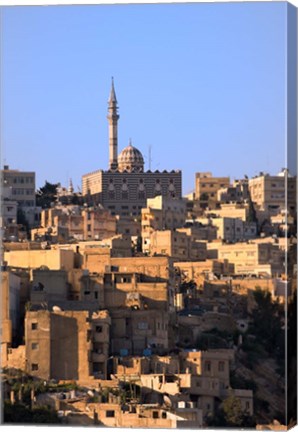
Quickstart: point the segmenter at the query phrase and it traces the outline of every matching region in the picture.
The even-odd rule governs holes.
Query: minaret
[[[118,166],[117,158],[118,154],[118,136],[117,125],[119,117],[117,112],[118,108],[117,105],[117,101],[114,86],[114,81],[112,76],[112,83],[110,95],[108,103],[108,113],[107,118],[109,122],[109,169],[116,170]]]
[[[73,185],[71,177],[69,183],[68,192],[69,194],[73,194],[74,190]]]

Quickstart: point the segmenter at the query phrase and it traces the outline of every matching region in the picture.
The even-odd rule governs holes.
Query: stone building
[[[162,231],[154,231],[150,236],[150,248],[149,250],[151,255],[167,255],[179,260],[195,260],[202,261],[206,260],[207,256],[206,249],[206,242],[202,241],[198,241],[189,236],[184,232],[175,231],[171,230],[166,230]]]
[[[20,279],[21,278],[9,271],[2,271],[1,274],[1,344],[5,343],[11,345],[13,338],[17,335],[17,331],[20,323]]]
[[[234,351],[227,349],[211,349],[207,351],[183,351],[179,355],[140,357],[130,357],[114,358],[114,374],[123,380],[136,382],[140,381],[141,387],[142,401],[149,403],[155,402],[163,403],[165,393],[167,397],[167,402],[173,407],[178,406],[182,409],[191,408],[202,410],[202,416],[213,415],[219,404],[228,397],[233,395],[240,400],[243,412],[253,416],[253,394],[252,390],[232,389],[230,381],[230,372],[234,359]]]
[[[191,222],[187,221],[187,222],[183,228],[177,228],[178,233],[179,232],[183,232],[185,233],[194,240],[197,241],[205,240],[206,241],[211,241],[216,239],[217,237],[217,229],[216,227],[212,225],[210,220],[208,220],[206,224],[204,224],[197,222]]]
[[[168,199],[160,195],[152,199],[147,199],[147,207],[142,209],[141,215],[142,237],[142,250],[145,254],[150,252],[150,237],[153,232],[157,230],[172,230],[181,227],[185,224],[186,212],[186,202],[181,199]]]
[[[217,192],[217,200],[222,203],[236,202],[234,203],[244,202],[249,199],[248,177],[244,179],[238,180],[234,180],[233,185],[219,189]]]
[[[242,204],[235,203],[229,202],[231,203],[221,203],[220,208],[213,209],[209,211],[206,211],[206,216],[211,216],[215,215],[219,217],[227,217],[240,219],[244,221],[248,220],[249,214],[249,204],[247,203],[240,203]]]
[[[254,275],[261,275],[274,276],[282,274],[285,270],[284,265],[284,253],[278,246],[267,241],[263,242],[251,241],[248,243],[241,242],[233,244],[228,244],[216,242],[208,243],[207,245],[208,253],[207,251],[208,258],[212,259],[227,260],[235,266],[235,274]]]
[[[252,201],[256,204],[259,210],[267,212],[269,216],[278,214],[282,210],[288,210],[293,216],[296,211],[296,186],[297,178],[290,175],[287,169],[283,169],[277,176],[272,176],[261,172],[259,175],[249,180],[249,188]]]
[[[28,222],[30,227],[38,225],[39,221],[39,213],[36,207],[35,188],[35,172],[27,172],[16,170],[9,169],[9,165],[4,165],[4,167],[1,171],[1,187],[10,188],[12,200],[18,202],[18,208],[23,211]]]
[[[42,210],[41,215],[41,226],[31,230],[31,239],[47,240],[53,243],[59,242],[62,243],[71,239],[82,240],[101,240],[112,236],[116,234],[116,218],[110,214],[111,213],[100,206],[87,208],[74,205],[58,205],[56,207]]]
[[[69,249],[60,249],[30,250],[30,243],[28,243],[25,250],[12,250],[4,252],[4,259],[8,266],[21,269],[35,269],[40,267],[45,266],[53,270],[70,270],[74,268],[75,261],[74,258],[75,255],[73,250]]]
[[[2,237],[4,241],[18,240],[19,234],[19,228],[17,224],[17,213],[18,205],[17,201],[13,199],[12,194],[12,188],[6,185],[2,185],[1,192],[0,222],[0,228]]]
[[[234,242],[246,240],[253,239],[257,237],[257,223],[253,222],[244,221],[239,218],[223,217],[211,218],[212,225],[217,228],[217,238],[231,242]]]
[[[110,318],[107,311],[90,312],[86,311],[62,311],[58,309],[54,311],[38,310],[40,311],[27,311],[25,319],[26,370],[30,375],[45,379],[88,381],[93,377],[105,379],[107,373],[106,369],[109,349],[109,338]]]
[[[146,199],[161,195],[165,197],[170,197],[181,198],[181,171],[177,170],[169,171],[144,171],[144,160],[141,152],[130,143],[122,151],[118,156],[118,124],[119,116],[116,96],[113,81],[108,106],[109,138],[109,168],[107,171],[99,170],[83,175],[82,180],[82,194],[85,198],[87,202],[100,203],[114,215],[115,214],[126,216],[130,215],[135,216],[140,214],[142,208],[146,206]]]
[[[195,178],[195,199],[200,201],[202,207],[207,208],[205,207],[214,208],[218,200],[217,194],[220,189],[229,187],[230,183],[230,177],[213,177],[211,172],[197,172]]]

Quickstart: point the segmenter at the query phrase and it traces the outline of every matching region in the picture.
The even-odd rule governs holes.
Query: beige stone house
[[[26,370],[30,375],[45,379],[87,381],[95,377],[105,379],[107,373],[106,368],[109,350],[109,332],[111,321],[107,311],[90,312],[86,311],[62,311],[57,308],[52,311],[43,310],[26,312],[25,321]]]
[[[297,180],[296,177],[291,176],[287,169],[283,169],[278,175],[272,176],[268,174],[262,173],[249,180],[249,188],[252,201],[257,205],[260,210],[268,212],[271,215],[276,215],[282,210],[288,210],[291,214],[295,214],[296,210],[296,184]]]
[[[203,261],[207,258],[206,247],[206,242],[202,241],[197,241],[190,236],[188,236],[185,232],[181,232],[177,230],[169,230],[157,231],[157,230],[152,232],[150,236],[150,255],[167,255],[177,260],[194,260]]]
[[[217,194],[220,189],[228,187],[230,184],[230,177],[214,177],[211,172],[197,172],[195,176],[195,199],[198,200],[203,207],[215,208],[216,204],[218,200]]]

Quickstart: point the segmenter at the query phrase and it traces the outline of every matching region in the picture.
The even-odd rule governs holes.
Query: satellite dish
[[[164,403],[167,407],[171,407],[172,406],[172,402],[170,398],[168,397],[170,396],[164,395],[163,398]]]
[[[54,312],[58,312],[63,310],[58,306],[56,305],[55,306],[54,305],[52,309]]]

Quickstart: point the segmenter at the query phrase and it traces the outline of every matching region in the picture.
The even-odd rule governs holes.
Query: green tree
[[[59,185],[59,183],[53,184],[47,181],[45,181],[45,185],[38,190],[36,194],[36,202],[37,206],[39,206],[43,208],[48,208],[52,205],[50,204],[55,201],[57,193],[57,188]]]
[[[248,210],[247,221],[249,222],[253,222],[258,223],[258,221],[257,217],[256,212],[253,201],[252,200],[250,195],[249,193],[248,203],[249,205]]]
[[[282,318],[284,314],[284,308],[276,301],[272,301],[271,292],[262,290],[257,286],[254,295],[256,305],[251,314],[252,323],[250,329],[251,333],[256,336],[256,343],[262,345],[268,353],[274,355],[279,362],[281,367],[285,357],[285,334],[282,328]]]
[[[223,403],[222,409],[224,414],[224,417],[228,426],[242,426],[243,419],[243,415],[240,398],[239,399],[234,396],[231,396],[226,399]]]
[[[255,427],[255,422],[254,418],[247,413],[243,411],[240,399],[235,397],[236,396],[231,395],[223,401],[221,405],[216,411],[214,416],[205,419],[208,426],[214,426],[222,428],[229,427],[234,428]]]
[[[17,213],[17,224],[22,225],[27,233],[28,234],[30,230],[28,221],[27,220],[25,213],[21,208],[18,208]]]
[[[57,412],[45,406],[38,407],[32,409],[20,403],[11,404],[11,403],[5,400],[4,406],[4,410],[3,423],[12,423],[47,424],[57,424],[61,422],[57,415]]]

